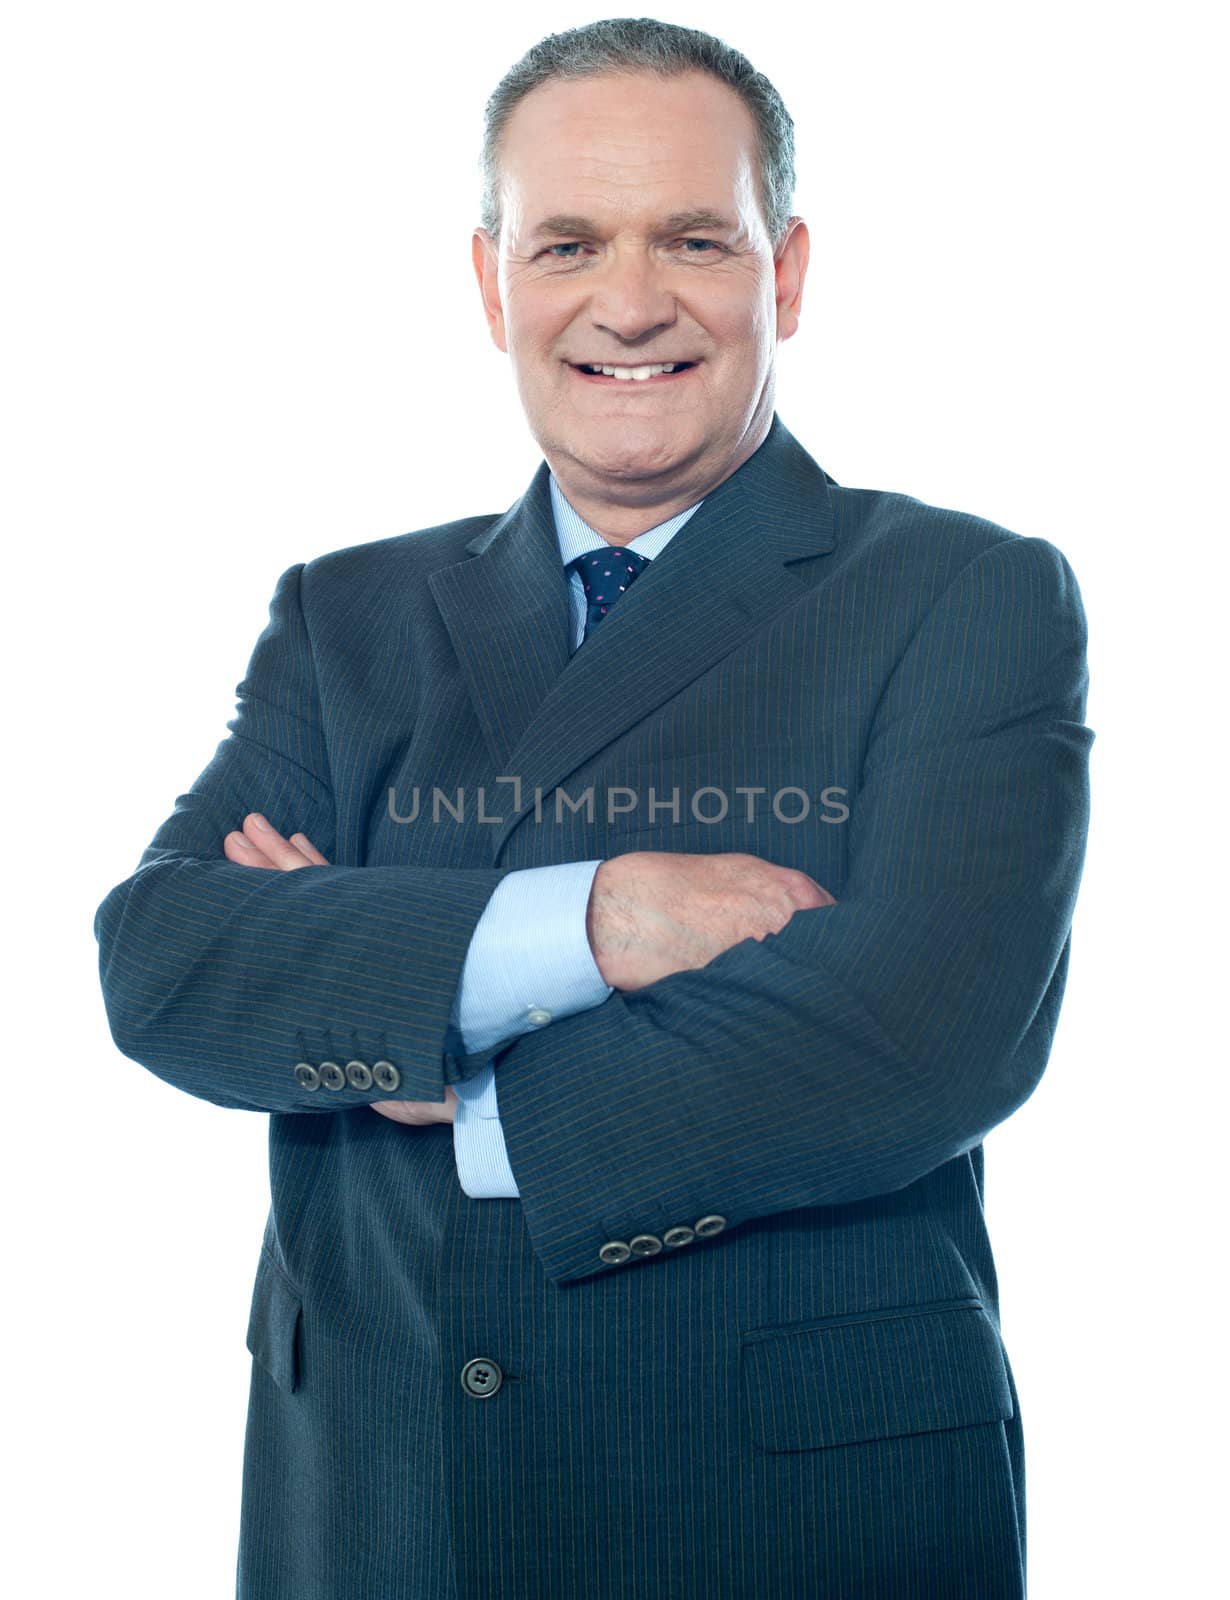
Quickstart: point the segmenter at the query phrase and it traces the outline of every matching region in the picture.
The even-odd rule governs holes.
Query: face
[[[691,504],[736,469],[761,443],[772,419],[775,345],[796,329],[809,250],[805,225],[796,218],[775,259],[757,196],[754,121],[738,96],[720,81],[698,71],[666,80],[644,73],[544,83],[519,102],[506,127],[501,158],[502,226],[498,247],[483,228],[474,233],[474,262],[493,339],[509,356],[529,426],[563,489],[584,516],[596,506],[627,508]],[[582,363],[631,369],[674,362],[678,370],[645,378],[587,374]]]

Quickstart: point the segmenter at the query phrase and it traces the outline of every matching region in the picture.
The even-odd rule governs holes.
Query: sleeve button
[[[319,1089],[321,1081],[319,1074],[314,1066],[306,1062],[299,1062],[294,1069],[294,1074],[298,1082],[303,1089],[310,1091]]]
[[[366,1063],[361,1060],[355,1059],[347,1062],[345,1070],[347,1080],[354,1089],[361,1090],[367,1090],[371,1088],[373,1081],[373,1073]]]
[[[399,1087],[401,1080],[399,1071],[391,1061],[381,1059],[373,1064],[371,1070],[373,1079],[377,1087],[385,1093],[392,1093]]]
[[[527,1021],[535,1026],[549,1023],[552,1019],[552,1013],[548,1010],[538,1007],[533,1007],[527,1013]]]
[[[324,1087],[332,1091],[339,1091],[346,1085],[346,1076],[338,1064],[332,1061],[326,1061],[321,1063],[319,1070],[319,1078]]]

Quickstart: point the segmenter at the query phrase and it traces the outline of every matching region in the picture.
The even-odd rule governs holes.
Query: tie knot
[[[650,563],[650,559],[615,545],[604,549],[587,552],[568,563],[580,576],[588,607],[586,636]]]

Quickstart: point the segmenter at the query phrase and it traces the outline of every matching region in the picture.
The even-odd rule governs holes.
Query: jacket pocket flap
[[[262,1247],[254,1288],[246,1344],[254,1359],[262,1365],[279,1387],[289,1392],[295,1390],[298,1380],[298,1334],[302,1303],[301,1295],[266,1249]]]
[[[979,1304],[889,1314],[793,1331],[773,1332],[743,1343],[742,1379],[752,1438],[758,1446],[774,1452],[835,1446],[1008,1419],[1014,1413],[999,1333]]]

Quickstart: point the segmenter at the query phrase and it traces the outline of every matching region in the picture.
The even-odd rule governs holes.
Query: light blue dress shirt
[[[586,928],[588,900],[600,859],[512,871],[500,882],[475,927],[452,1011],[451,1026],[460,1036],[467,1055],[604,1002],[614,990],[604,982],[591,953]],[[472,1078],[453,1085],[458,1101],[454,1123],[454,1153],[460,1185],[470,1198],[518,1198],[520,1193],[511,1170],[499,1115],[494,1065],[490,1063]],[[607,542],[573,510],[551,474],[548,482],[562,565]],[[627,548],[652,561],[702,502],[697,503],[628,542]],[[569,573],[573,631],[572,653],[583,643],[587,605],[580,574]]]

